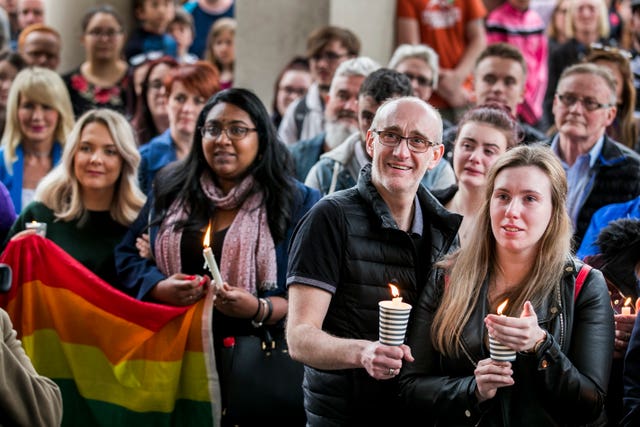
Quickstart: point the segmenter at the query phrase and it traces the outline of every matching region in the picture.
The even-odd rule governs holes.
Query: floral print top
[[[127,72],[122,79],[114,85],[110,87],[101,87],[90,83],[82,73],[79,67],[64,75],[63,78],[69,92],[75,116],[77,118],[88,110],[95,108],[108,108],[124,114],[128,113],[130,94],[130,76]]]

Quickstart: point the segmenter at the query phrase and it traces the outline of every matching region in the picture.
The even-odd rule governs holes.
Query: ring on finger
[[[389,376],[393,376],[395,373],[395,369],[393,368],[389,368],[388,374]]]

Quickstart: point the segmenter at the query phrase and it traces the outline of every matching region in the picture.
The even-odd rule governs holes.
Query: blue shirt
[[[22,145],[20,143],[16,148],[16,155],[17,159],[12,163],[12,174],[7,168],[4,159],[4,153],[5,147],[0,148],[0,181],[5,185],[11,196],[16,214],[22,210],[22,200],[24,160],[24,153]],[[52,167],[55,167],[60,161],[62,153],[62,146],[59,142],[55,141],[52,150]]]
[[[205,51],[208,33],[211,27],[217,19],[224,17],[234,18],[234,10],[235,2],[225,11],[224,11],[219,14],[211,14],[203,10],[198,6],[197,1],[189,1],[182,7],[193,16],[195,30],[193,42],[189,49],[189,52],[203,59]]]
[[[573,165],[569,166],[561,157],[559,147],[559,136],[555,135],[551,145],[552,150],[560,160],[563,167],[567,175],[568,192],[567,197],[567,209],[575,230],[578,216],[585,200],[590,191],[593,186],[595,175],[594,167],[597,159],[600,155],[604,142],[604,136],[599,138],[590,151],[578,157]]]

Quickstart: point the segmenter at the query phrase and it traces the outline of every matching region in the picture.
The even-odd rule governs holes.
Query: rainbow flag
[[[14,272],[10,293],[0,295],[0,305],[7,310],[35,368],[40,374],[51,378],[61,387],[64,406],[63,426],[208,426],[219,425],[220,410],[219,385],[212,346],[211,319],[213,296],[211,292],[197,304],[189,307],[175,307],[138,301],[119,291],[97,277],[50,240],[34,235],[10,242],[0,258],[0,262],[9,264]]]

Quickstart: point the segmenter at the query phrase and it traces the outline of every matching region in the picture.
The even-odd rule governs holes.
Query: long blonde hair
[[[86,216],[87,210],[82,201],[80,184],[74,172],[74,157],[80,144],[82,131],[89,123],[101,123],[107,127],[119,153],[123,160],[122,169],[110,207],[111,217],[120,224],[128,226],[134,221],[143,205],[146,198],[138,186],[138,166],[141,161],[132,127],[120,113],[107,109],[94,109],[86,112],[78,120],[69,135],[63,152],[60,164],[44,177],[36,189],[35,200],[40,201],[54,211],[56,218],[62,221],[69,221],[78,219],[82,222]]]
[[[9,91],[7,103],[6,124],[1,143],[4,148],[4,164],[11,175],[13,173],[12,164],[17,159],[16,149],[23,139],[18,117],[18,112],[21,95],[37,103],[49,106],[58,112],[59,116],[53,139],[63,144],[74,123],[74,116],[71,102],[66,85],[57,72],[41,67],[28,67],[19,72],[12,83]]]
[[[489,171],[484,202],[479,212],[467,244],[436,265],[440,268],[444,268],[448,275],[448,284],[434,318],[432,326],[432,340],[436,349],[447,356],[458,356],[461,348],[461,333],[478,301],[484,281],[496,270],[496,241],[491,228],[490,205],[497,175],[505,169],[526,166],[538,167],[549,178],[551,186],[552,214],[546,230],[541,238],[538,253],[525,282],[519,285],[520,291],[510,303],[506,314],[518,317],[525,301],[531,301],[535,309],[539,309],[545,300],[559,284],[565,263],[571,252],[572,227],[565,205],[567,190],[565,173],[559,161],[549,147],[537,144],[527,146],[518,146],[501,155]]]

